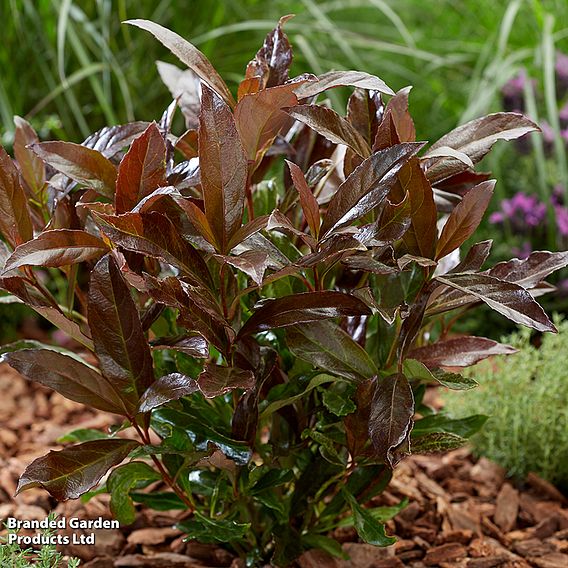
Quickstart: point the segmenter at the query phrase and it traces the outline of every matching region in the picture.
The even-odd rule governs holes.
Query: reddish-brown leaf
[[[408,109],[408,98],[411,87],[406,87],[397,92],[389,101],[386,108],[386,113],[390,113],[394,125],[400,142],[414,142],[416,139],[416,133],[414,123]]]
[[[246,192],[247,176],[247,159],[230,108],[210,89],[203,84],[202,89],[202,103],[199,130],[199,148],[201,181],[206,217],[214,234],[218,251],[225,255],[230,239],[241,226]]]
[[[286,84],[243,95],[235,109],[235,121],[248,159],[258,163],[264,154],[285,125],[292,122],[288,114],[281,109],[296,105],[297,99],[294,90],[298,84]]]
[[[319,204],[314,196],[307,183],[304,175],[301,169],[294,163],[286,160],[295,187],[299,193],[300,201],[304,215],[306,221],[314,238],[317,239],[319,234],[320,222]]]
[[[93,189],[102,195],[112,199],[114,196],[117,171],[115,166],[99,152],[81,145],[69,142],[52,141],[33,144],[31,147],[35,153],[53,168],[85,186]]]
[[[401,200],[408,194],[411,211],[411,225],[404,235],[403,240],[409,253],[432,259],[435,253],[437,236],[437,212],[432,187],[423,172],[417,158],[413,158],[399,171],[398,182],[393,191],[396,195],[397,199]]]
[[[117,414],[124,415],[128,412],[130,406],[123,404],[119,394],[112,383],[107,380],[94,368],[82,362],[75,356],[70,356],[50,349],[34,348],[27,348],[5,353],[1,359],[6,362],[29,380],[47,386],[69,399],[100,410]]]
[[[415,154],[419,151],[422,145],[418,143],[411,143],[398,145],[375,153],[365,160],[354,171],[340,186],[330,202],[320,230],[323,236],[358,219],[370,211],[382,202],[396,182],[398,173],[402,166]]]
[[[116,182],[115,205],[117,213],[121,213],[129,211],[143,198],[147,196],[159,187],[167,185],[166,176],[166,149],[164,138],[153,121],[143,134],[134,140],[129,150],[120,163]]]
[[[364,138],[371,147],[373,144],[379,124],[381,123],[385,109],[379,93],[375,92],[370,92],[363,89],[356,89],[350,97],[348,102],[347,113],[347,119]]]
[[[300,122],[305,124],[318,133],[330,141],[335,144],[343,144],[348,146],[360,156],[364,158],[368,157],[371,152],[369,145],[357,130],[345,119],[340,116],[332,109],[319,105],[297,105],[287,110],[288,114]]]
[[[128,213],[116,216],[94,213],[94,217],[104,233],[115,243],[127,250],[142,253],[162,260],[180,269],[184,274],[198,282],[208,285],[212,282],[207,266],[199,252],[181,236],[172,222],[164,215],[158,212],[148,213]]]
[[[177,102],[184,116],[186,128],[192,130],[198,128],[198,119],[200,107],[200,81],[198,77],[191,69],[183,70],[174,65],[157,60],[156,64],[161,78],[173,97]]]
[[[99,238],[81,230],[56,229],[43,232],[35,238],[18,246],[6,262],[4,269],[8,271],[24,266],[37,266],[58,267],[65,266],[99,258],[108,250],[108,246]]]
[[[370,310],[362,301],[350,295],[334,291],[323,291],[297,294],[264,301],[248,320],[239,332],[238,336],[241,337],[262,331],[295,325],[307,322],[333,318],[341,316],[370,315]]]
[[[198,385],[195,380],[180,373],[172,373],[161,377],[154,382],[145,392],[142,396],[139,407],[139,412],[149,412],[155,408],[173,400],[176,400],[184,396],[190,395],[198,390]]]
[[[505,344],[481,337],[466,336],[468,337],[459,337],[441,341],[422,347],[411,350],[407,357],[420,361],[429,368],[434,368],[442,366],[453,367],[467,367],[475,364],[482,360],[495,355],[509,355],[517,352],[517,349]]]
[[[350,86],[369,90],[378,91],[390,95],[396,94],[379,78],[361,71],[330,71],[319,76],[317,81],[302,85],[296,91],[298,98],[301,99],[311,97],[321,93],[329,89],[342,86]]]
[[[502,280],[515,283],[527,289],[532,289],[536,286],[552,273],[567,266],[568,264],[568,251],[557,252],[537,251],[530,254],[528,258],[524,259],[513,259],[509,261],[499,263],[485,273],[489,275]]]
[[[483,265],[490,253],[493,241],[491,240],[487,240],[475,244],[471,247],[463,260],[461,260],[459,264],[449,272],[454,273],[458,273],[477,272]],[[497,274],[493,275],[503,280],[507,280],[507,278],[502,278]]]
[[[13,248],[29,240],[33,237],[33,232],[26,195],[21,185],[19,174],[12,160],[1,145],[0,148],[0,233]]]
[[[405,376],[401,372],[386,377],[378,381],[376,387],[371,406],[369,421],[369,434],[374,447],[379,457],[385,461],[390,467],[394,467],[398,461],[395,453],[408,437],[413,426],[414,402],[412,390]]]
[[[208,398],[212,398],[219,396],[237,388],[246,389],[252,389],[255,384],[255,377],[251,370],[245,370],[233,367],[226,367],[217,365],[209,362],[199,376],[197,380],[200,391]]]
[[[102,374],[115,385],[121,397],[132,411],[136,408],[140,397],[154,380],[152,358],[149,346],[143,331],[135,303],[115,261],[110,255],[106,255],[97,264],[91,274],[89,292],[88,319]]]
[[[134,140],[144,132],[149,125],[149,122],[140,121],[136,121],[125,124],[105,127],[89,136],[81,145],[97,151],[105,157],[109,159],[115,158],[119,152],[130,145]]]
[[[96,485],[110,468],[118,464],[126,458],[130,452],[139,445],[138,441],[119,438],[111,439],[90,441],[66,448],[60,451],[51,451],[46,455],[36,459],[25,470],[18,482],[17,493],[35,487],[41,487],[49,492],[56,500],[63,501],[70,499],[75,499]]]
[[[147,20],[139,19],[125,21],[124,23],[138,27],[149,32],[174,54],[176,57],[199,76],[203,82],[207,83],[230,106],[234,106],[234,100],[231,93],[223,80],[203,53],[198,50],[195,46],[174,32],[155,23]]]
[[[41,189],[45,183],[46,177],[45,165],[43,161],[30,150],[27,146],[39,142],[39,139],[35,131],[29,123],[19,116],[14,116],[14,122],[16,127],[14,141],[14,154],[20,168],[24,180],[33,193],[37,194]]]
[[[288,80],[288,74],[290,66],[292,62],[292,50],[287,37],[282,28],[286,21],[293,17],[291,14],[280,18],[278,24],[272,31],[268,33],[264,41],[263,45],[256,54],[255,59],[249,62],[246,70],[245,81],[252,78],[260,78],[260,83],[259,87],[263,89],[283,84]]]
[[[538,126],[522,114],[514,113],[494,113],[481,118],[475,119],[453,130],[441,138],[431,146],[430,151],[442,147],[449,147],[467,155],[474,164],[481,160],[498,140],[512,140],[534,131],[539,130]],[[426,172],[427,177],[433,184],[468,169],[469,166],[456,158],[448,157],[448,158],[436,161]]]
[[[479,184],[473,188],[465,195],[460,203],[454,208],[442,230],[437,244],[436,253],[436,259],[441,259],[463,244],[474,232],[477,228],[485,212],[493,194],[495,183],[494,179]]]
[[[526,289],[514,283],[503,281],[485,274],[448,274],[436,277],[438,281],[459,291],[484,302],[490,307],[516,323],[542,331],[549,331],[556,332],[556,328],[546,315],[541,307]]]

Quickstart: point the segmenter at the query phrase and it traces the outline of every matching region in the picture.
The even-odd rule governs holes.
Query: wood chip
[[[430,549],[424,558],[424,563],[428,566],[435,566],[443,562],[454,561],[463,558],[467,555],[467,551],[465,547],[458,543],[448,543]]]
[[[504,483],[496,498],[496,508],[494,518],[494,522],[502,531],[507,532],[511,531],[515,527],[519,509],[519,493],[508,483]]]

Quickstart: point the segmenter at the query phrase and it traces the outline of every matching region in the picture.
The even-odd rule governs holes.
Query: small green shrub
[[[564,356],[568,351],[568,320],[559,323],[559,335],[545,335],[539,348],[531,344],[531,331],[522,329],[504,340],[519,349],[519,353],[507,358],[501,357],[480,364],[470,370],[481,386],[463,396],[459,393],[447,393],[445,400],[449,414],[457,416],[466,416],[472,413],[482,412],[491,416],[484,428],[472,438],[476,452],[494,460],[506,468],[512,476],[523,477],[531,470],[564,488],[568,488],[568,367]]]

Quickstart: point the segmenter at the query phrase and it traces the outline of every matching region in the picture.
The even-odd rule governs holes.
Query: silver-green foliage
[[[512,356],[496,358],[482,363],[473,368],[471,372],[480,385],[477,389],[463,393],[450,392],[445,397],[446,408],[451,415],[460,417],[479,412],[489,415],[490,419],[481,431],[471,439],[476,452],[493,460],[505,467],[511,475],[522,478],[530,471],[534,471],[550,481],[565,487],[568,483],[568,321],[558,321],[559,335],[546,334],[539,348],[531,345],[531,330],[522,330],[505,339],[504,342],[519,348],[520,352]]]

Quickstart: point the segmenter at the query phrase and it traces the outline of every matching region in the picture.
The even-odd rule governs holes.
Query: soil
[[[379,548],[358,542],[354,530],[338,530],[333,536],[340,541],[351,560],[337,560],[320,551],[308,551],[298,561],[299,568],[392,568],[409,567],[518,568],[527,567],[550,568],[568,568],[568,499],[553,486],[533,473],[521,484],[507,480],[504,469],[484,458],[475,459],[467,447],[444,455],[413,456],[400,464],[387,491],[373,502],[374,506],[398,504],[402,498],[408,498],[409,504],[396,518],[387,524],[387,531],[398,536],[398,542],[389,548]],[[42,489],[32,489],[14,497],[18,477],[32,460],[49,450],[62,447],[55,440],[75,428],[104,428],[113,425],[113,417],[90,410],[38,385],[30,383],[4,365],[0,366],[0,521],[11,515],[19,519],[42,519],[52,510],[63,516],[85,519],[110,518],[107,494],[97,495],[85,504],[79,500],[57,503]],[[187,514],[183,512],[159,512],[140,508],[135,523],[118,529],[96,530],[95,545],[69,545],[61,547],[64,553],[81,558],[83,568],[112,568],[117,567],[166,568],[241,567],[240,562],[229,553],[215,546],[183,541],[183,535],[172,526]]]

